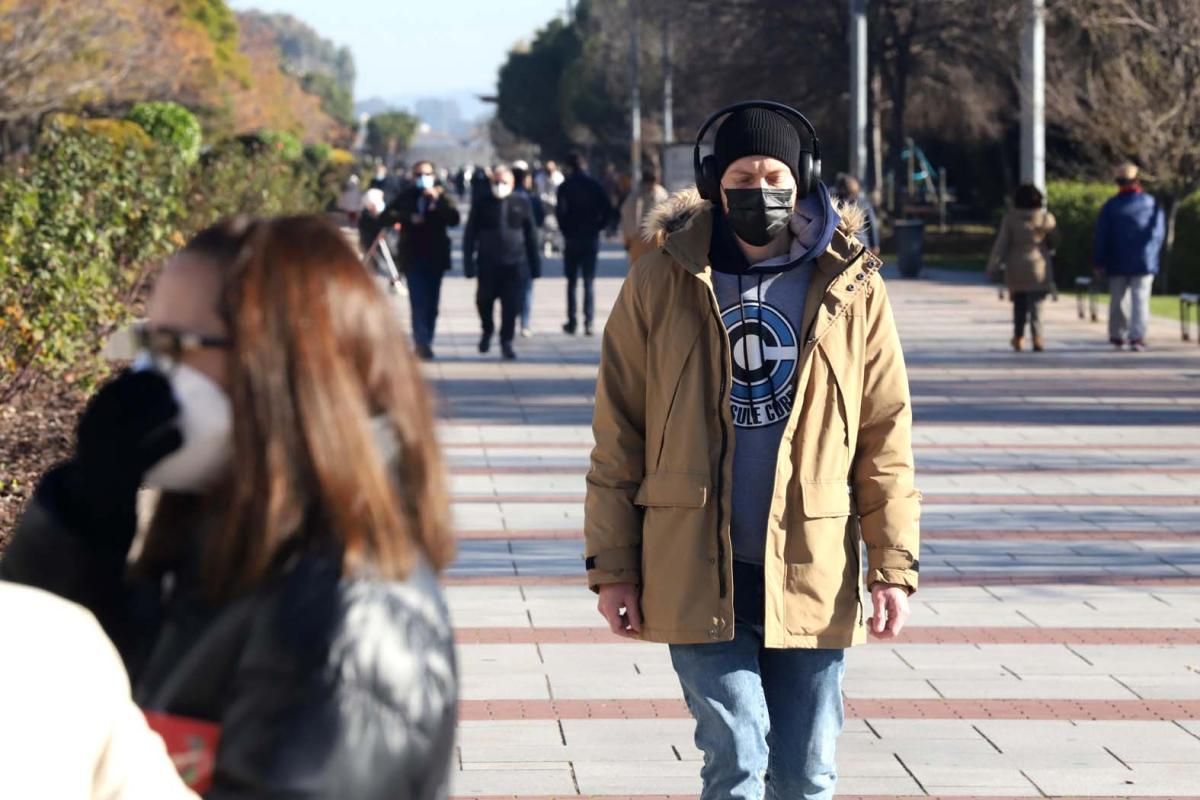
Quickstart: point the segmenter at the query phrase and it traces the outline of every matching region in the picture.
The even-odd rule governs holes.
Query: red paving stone
[[[1138,530],[1113,531],[1109,530],[988,530],[922,530],[921,537],[924,542],[944,541],[1011,540],[1017,541],[1036,540],[1087,541],[1150,541],[1200,537],[1200,531]],[[471,530],[458,533],[457,538],[462,541],[485,540],[583,540],[583,532],[577,529],[542,530]]]
[[[1038,573],[1034,574],[980,573],[974,574],[923,576],[921,584],[924,588],[947,586],[1028,585],[1163,586],[1187,587],[1200,586],[1200,576],[1180,575],[1141,576],[1104,573]],[[578,575],[449,575],[442,582],[451,586],[487,586],[520,585],[583,586],[585,579],[582,569]]]
[[[844,701],[847,717],[857,719],[1000,719],[1023,720],[1123,721],[1187,721],[1200,719],[1200,700],[954,699],[848,699]],[[460,719],[467,721],[562,720],[593,719],[687,719],[690,715],[683,699],[629,700],[464,700],[459,704]]]
[[[960,495],[924,495],[925,505],[999,505],[1022,506],[1095,506],[1111,507],[1118,506],[1200,506],[1200,495],[1099,495],[1083,494],[1071,495],[995,494],[964,494]],[[469,503],[584,504],[584,495],[563,493],[543,495],[495,494],[459,494],[452,497],[453,502]]]
[[[912,626],[905,629],[901,637],[893,644],[1004,644],[1105,645],[1200,645],[1200,628],[1071,628],[997,627],[928,627]],[[601,627],[562,627],[530,628],[497,627],[493,628],[456,628],[456,642],[461,645],[498,644],[625,644],[639,642],[620,637]]]

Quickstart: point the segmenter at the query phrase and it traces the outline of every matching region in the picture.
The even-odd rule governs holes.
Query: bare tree
[[[1193,0],[1075,0],[1058,8],[1053,20],[1052,73],[1059,77],[1048,82],[1048,104],[1051,114],[1098,163],[1134,160],[1157,188],[1167,220],[1167,233],[1162,262],[1162,287],[1169,288],[1169,263],[1174,241],[1176,216],[1181,200],[1200,189],[1200,4]]]

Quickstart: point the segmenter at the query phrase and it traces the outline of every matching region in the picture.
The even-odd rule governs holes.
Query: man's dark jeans
[[[501,312],[500,342],[504,345],[511,345],[515,334],[516,321],[521,310],[524,286],[519,267],[482,268],[479,272],[476,299],[483,333],[489,340],[495,331],[494,310],[496,301],[500,300]]]
[[[575,328],[578,320],[576,295],[578,279],[582,276],[583,282],[584,306],[583,311],[585,323],[590,326],[594,320],[594,281],[596,273],[600,237],[596,236],[569,238],[565,240],[564,253],[564,270],[567,281],[567,321],[570,328]]]
[[[406,280],[409,293],[413,343],[419,347],[431,347],[434,338],[440,302],[440,295],[444,272],[440,267],[430,261],[414,261],[407,266]]]

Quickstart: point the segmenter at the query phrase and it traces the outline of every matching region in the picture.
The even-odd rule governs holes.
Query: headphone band
[[[773,101],[763,100],[751,100],[736,103],[720,109],[709,116],[701,126],[696,137],[693,156],[694,170],[698,173],[701,167],[700,149],[708,129],[718,120],[727,115],[749,108],[763,108],[791,117],[794,122],[798,121],[807,131],[811,139],[811,150],[814,160],[820,161],[820,147],[818,138],[814,127],[806,117],[798,110],[785,104]]]

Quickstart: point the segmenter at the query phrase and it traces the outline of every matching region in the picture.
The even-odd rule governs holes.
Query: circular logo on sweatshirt
[[[742,428],[755,428],[774,424],[788,417],[793,405],[795,389],[794,379],[799,357],[799,349],[795,330],[784,314],[769,304],[746,300],[743,304],[734,304],[723,311],[722,316],[731,346],[733,367],[732,413],[735,426]]]

